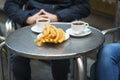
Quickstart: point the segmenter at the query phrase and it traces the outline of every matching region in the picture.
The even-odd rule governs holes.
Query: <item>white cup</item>
[[[45,26],[45,24],[49,24],[50,23],[50,19],[46,18],[38,18],[36,21],[36,25],[37,29],[42,30]]]
[[[76,34],[79,34],[83,32],[85,31],[83,30],[85,30],[88,25],[89,27],[89,24],[83,21],[74,21],[71,23],[71,27],[72,31]]]

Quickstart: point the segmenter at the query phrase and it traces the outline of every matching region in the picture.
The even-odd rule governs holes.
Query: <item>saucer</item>
[[[33,26],[32,24],[31,30],[36,33],[41,33],[42,32],[42,28],[38,27],[34,24]]]
[[[67,33],[65,33],[65,40],[64,41],[70,38],[70,35]],[[42,33],[41,33],[37,35],[37,37],[38,39],[41,35],[42,37]]]
[[[66,33],[70,34],[72,36],[77,37],[81,37],[86,36],[90,34],[91,34],[92,31],[88,28],[86,28],[83,32],[79,34],[75,34],[75,32],[70,28],[66,30]]]

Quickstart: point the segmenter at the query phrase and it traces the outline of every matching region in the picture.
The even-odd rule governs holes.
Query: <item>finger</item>
[[[46,10],[42,9],[39,11],[43,12]]]
[[[48,18],[48,16],[46,15],[41,15],[42,18]]]
[[[36,19],[41,18],[45,18],[41,16],[40,16]]]
[[[39,15],[44,14],[43,11],[44,13],[44,9],[41,9],[38,13]]]
[[[48,12],[43,9],[40,11],[44,14],[48,14]]]

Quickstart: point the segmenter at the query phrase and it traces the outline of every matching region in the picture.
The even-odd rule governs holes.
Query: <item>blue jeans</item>
[[[97,59],[94,65],[92,65],[91,72],[91,74],[92,80],[119,80],[120,68],[120,43],[111,43],[113,44],[109,44],[104,46],[100,49],[100,51],[97,56]]]
[[[11,54],[11,61],[12,65],[11,63],[12,70],[15,78],[15,80],[31,80],[31,72],[30,63],[30,59],[28,58],[23,57],[19,56],[13,54],[12,56]],[[69,71],[70,61],[67,59],[63,60],[52,60],[50,61],[51,63],[52,72],[54,80],[67,80],[68,76],[67,78]]]

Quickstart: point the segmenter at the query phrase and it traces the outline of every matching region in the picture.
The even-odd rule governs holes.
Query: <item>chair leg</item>
[[[0,46],[0,59],[1,67],[0,65],[1,71],[1,79],[4,80],[4,71],[3,64],[4,66],[3,62],[3,58],[2,54],[3,54],[2,50],[2,46]]]

